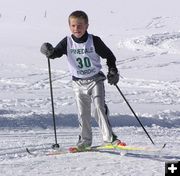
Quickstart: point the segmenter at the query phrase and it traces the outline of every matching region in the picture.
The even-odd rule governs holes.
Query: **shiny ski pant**
[[[103,141],[106,142],[112,142],[113,138],[113,134],[111,126],[108,119],[108,109],[106,103],[105,105],[105,101],[104,79],[101,78],[101,77],[96,78],[96,77],[91,79],[85,80],[80,79],[80,80],[73,81],[73,88],[75,95],[78,111],[79,127],[80,125],[81,130],[80,139],[81,143],[86,143],[90,145],[92,144],[92,139],[91,118],[91,104],[95,105],[94,106],[95,113],[95,118],[99,126],[102,133]]]

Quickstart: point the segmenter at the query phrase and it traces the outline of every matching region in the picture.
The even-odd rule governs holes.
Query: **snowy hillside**
[[[125,0],[119,0],[98,2],[94,0],[87,2],[80,0],[75,1],[67,0],[40,0],[36,1],[12,0],[0,0],[0,127],[0,176],[28,176],[37,175],[49,176],[70,175],[81,176],[86,175],[90,176],[109,175],[117,176],[121,175],[136,176],[141,175],[152,176],[164,176],[165,170],[165,161],[175,161],[180,160],[180,76],[180,15],[179,8],[180,2],[176,0],[158,1],[153,0],[149,1],[139,0],[135,1]],[[27,154],[24,148],[36,149],[50,147],[54,142],[54,136],[51,109],[47,60],[40,52],[40,47],[43,42],[50,42],[55,46],[61,39],[70,34],[67,20],[69,13],[78,9],[86,11],[89,16],[90,24],[88,32],[100,36],[114,53],[117,59],[117,64],[121,77],[118,85],[158,147],[167,142],[166,147],[159,156],[146,153],[130,152],[123,156],[112,152],[97,153],[93,152],[52,156],[34,157]],[[68,71],[65,55],[61,59],[51,60],[54,96],[58,142],[63,149],[76,144],[79,133],[75,102],[71,84],[71,77]],[[115,86],[110,86],[105,80],[106,94],[106,101],[110,110],[110,120],[114,130],[120,139],[131,145],[151,146],[151,143],[117,90]],[[95,121],[93,119],[93,145],[102,144],[102,137]],[[103,71],[107,73],[106,61],[102,59]]]

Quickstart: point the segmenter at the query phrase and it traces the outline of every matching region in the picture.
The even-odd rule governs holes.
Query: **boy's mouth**
[[[77,34],[81,34],[81,32],[79,31],[77,31],[73,33]]]
[[[74,32],[74,35],[78,37],[81,36],[82,33],[80,32]]]

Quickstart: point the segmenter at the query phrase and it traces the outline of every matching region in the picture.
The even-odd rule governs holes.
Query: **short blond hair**
[[[84,19],[84,20],[87,25],[89,21],[88,18],[87,14],[83,11],[79,10],[75,11],[70,14],[68,20],[70,24],[70,18],[77,18]]]

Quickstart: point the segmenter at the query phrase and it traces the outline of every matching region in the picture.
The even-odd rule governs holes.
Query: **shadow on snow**
[[[30,128],[48,128],[53,127],[53,123],[52,116],[51,114],[38,114],[28,115],[24,116],[20,115],[17,116],[18,112],[2,110],[0,110],[0,128],[25,128],[23,127]],[[178,128],[180,127],[180,119],[178,118],[163,118],[161,119],[157,117],[150,117],[152,118],[146,117],[139,117],[140,120],[144,126],[151,127],[155,125],[162,127],[173,128],[173,127]],[[129,126],[127,127],[133,126],[138,127],[140,126],[138,122],[134,116],[130,115],[111,115],[109,119],[112,126],[115,127],[124,127]],[[77,114],[57,114],[56,117],[56,126],[59,127],[77,127],[79,126]],[[94,118],[92,118],[92,124],[93,128],[98,126]],[[12,116],[16,114],[16,118]]]

